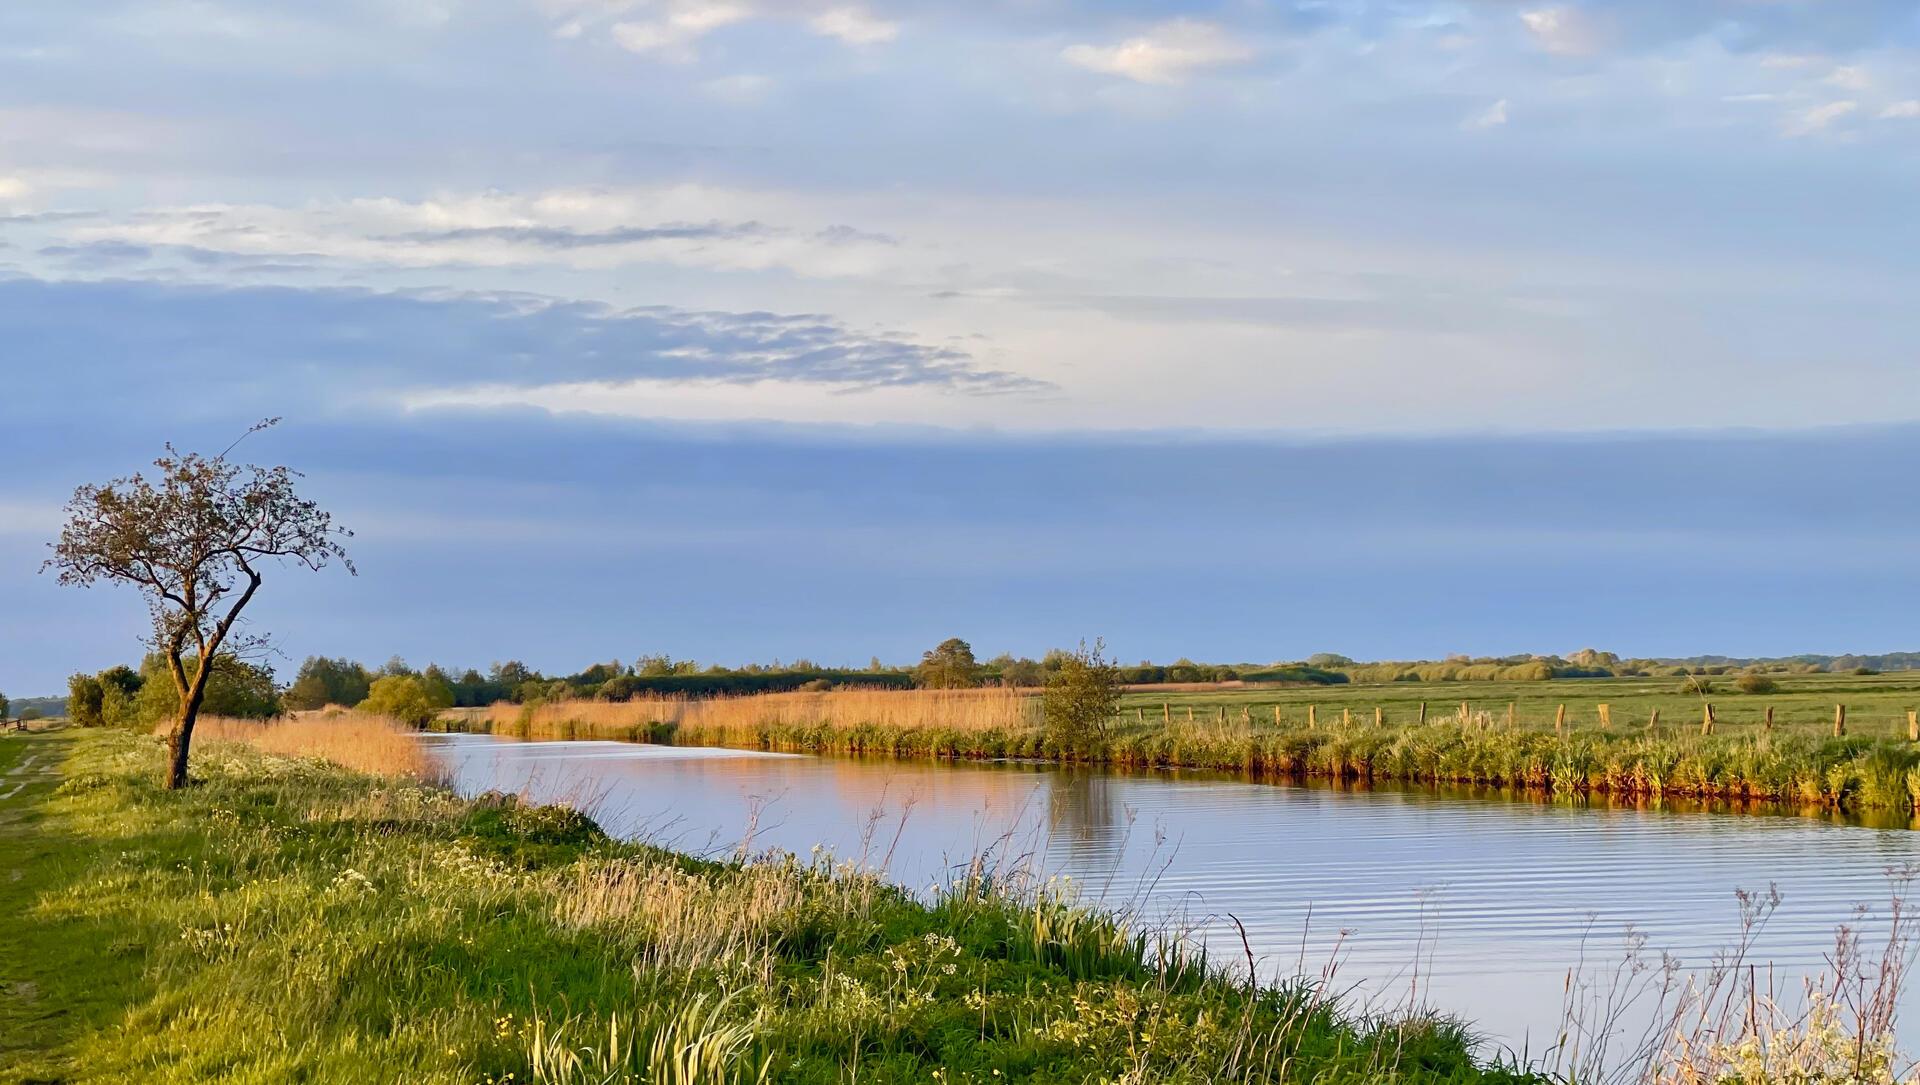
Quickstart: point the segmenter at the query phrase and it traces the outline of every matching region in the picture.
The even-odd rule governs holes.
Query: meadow
[[[403,727],[353,719],[272,725],[209,723],[188,790],[162,791],[163,746],[153,737],[103,729],[0,738],[0,800],[0,828],[11,876],[1,879],[0,1082],[416,1082],[448,1085],[781,1082],[1521,1082],[1541,1079],[1478,1054],[1465,1026],[1423,1013],[1388,1019],[1354,1016],[1315,982],[1260,983],[1193,950],[1179,935],[1080,906],[1063,887],[982,868],[917,897],[828,856],[760,856],[716,864],[606,837],[585,814],[501,795],[460,798],[433,782],[431,763],[399,753]]]
[[[1910,740],[1920,702],[1920,675],[1777,675],[1769,692],[1742,692],[1731,675],[1696,680],[1639,678],[1286,687],[1257,686],[1130,692],[1104,734],[1063,744],[1048,734],[1031,693],[1004,689],[925,691],[851,690],[706,699],[654,698],[627,702],[561,701],[530,706],[500,705],[450,718],[449,726],[536,738],[597,738],[839,754],[947,758],[1030,758],[1140,768],[1207,768],[1269,778],[1463,785],[1565,795],[1601,795],[1624,801],[1687,799],[1778,804],[1810,809],[1912,814],[1920,796],[1920,744]]]

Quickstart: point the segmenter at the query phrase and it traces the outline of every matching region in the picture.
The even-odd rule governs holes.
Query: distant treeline
[[[1070,653],[1054,650],[1037,660],[1004,654],[980,663],[965,640],[953,637],[931,650],[913,667],[888,666],[875,659],[864,669],[821,666],[809,660],[708,667],[662,655],[593,664],[574,674],[546,675],[517,660],[458,670],[433,664],[418,670],[396,657],[374,668],[346,658],[312,657],[303,662],[291,684],[280,689],[269,667],[219,656],[205,707],[212,714],[255,718],[334,705],[363,706],[407,718],[429,718],[438,709],[574,699],[622,701],[649,695],[717,696],[844,688],[962,688],[990,685],[1029,688],[1044,686]],[[1566,655],[1457,656],[1436,660],[1362,662],[1327,652],[1297,662],[1213,664],[1185,660],[1118,667],[1119,679],[1129,685],[1244,683],[1322,685],[1361,683],[1500,681],[1731,674],[1869,673],[1920,669],[1920,652],[1745,658],[1711,655],[1682,658],[1626,658],[1590,648]],[[177,709],[177,698],[161,657],[149,656],[137,667],[121,666],[71,679],[68,698],[19,698],[10,705],[13,715],[68,716],[83,724],[149,727]]]

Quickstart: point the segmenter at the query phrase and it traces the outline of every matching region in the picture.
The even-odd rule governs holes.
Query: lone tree
[[[922,688],[937,689],[954,689],[973,688],[979,684],[979,667],[970,644],[959,638],[949,638],[923,655],[923,660],[916,669],[916,681]]]
[[[161,655],[179,698],[169,738],[168,790],[186,786],[191,738],[217,658],[262,648],[264,639],[235,633],[236,624],[262,584],[264,567],[292,565],[317,571],[337,559],[353,574],[354,568],[339,540],[352,534],[333,525],[330,515],[295,493],[297,473],[288,468],[233,464],[227,458],[233,447],[214,457],[179,452],[169,443],[152,480],[138,473],[106,484],[80,486],[65,509],[67,521],[43,570],[57,570],[60,584],[87,587],[101,581],[135,586],[146,596],[152,620],[151,646]],[[271,418],[248,430],[248,435],[278,423]]]

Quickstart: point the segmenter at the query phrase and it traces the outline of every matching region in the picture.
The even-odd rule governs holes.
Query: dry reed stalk
[[[568,700],[527,707],[498,703],[483,716],[494,731],[524,730],[529,736],[602,737],[630,738],[655,724],[675,727],[677,739],[728,745],[754,743],[766,727],[878,727],[904,730],[933,729],[968,732],[1015,731],[1034,725],[1032,696],[1016,689],[994,688],[975,690],[856,690],[782,693],[713,698],[650,697],[624,702]]]
[[[438,775],[437,767],[418,742],[412,729],[392,718],[351,712],[330,716],[313,716],[264,722],[220,717],[202,717],[195,727],[195,736],[204,741],[226,741],[243,743],[267,753],[296,757],[317,757],[354,770],[386,776],[431,779]]]

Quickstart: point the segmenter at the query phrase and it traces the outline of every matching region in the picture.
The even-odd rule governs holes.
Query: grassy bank
[[[598,738],[810,752],[944,758],[1035,758],[1126,766],[1215,769],[1276,778],[1455,784],[1634,799],[1680,798],[1774,803],[1803,808],[1912,813],[1920,792],[1920,745],[1906,739],[1910,679],[1878,684],[1870,695],[1848,691],[1852,676],[1822,676],[1768,695],[1677,696],[1663,679],[1577,683],[1586,700],[1560,712],[1568,691],[1550,690],[1527,708],[1486,695],[1505,690],[1451,683],[1444,713],[1429,699],[1426,724],[1420,722],[1419,691],[1394,686],[1340,691],[1340,700],[1315,690],[1312,700],[1255,705],[1244,690],[1222,693],[1125,705],[1105,737],[1066,747],[1048,738],[1031,697],[1012,691],[800,693],[701,701],[559,702],[527,708],[505,704],[458,722],[457,726],[537,738]],[[1847,732],[1832,734],[1835,703],[1848,704]],[[1701,733],[1708,703],[1715,705],[1712,734]],[[1815,703],[1827,705],[1818,725],[1809,720]],[[1767,705],[1777,705],[1773,728],[1764,723]]]
[[[1388,1023],[1352,1019],[1307,985],[1256,988],[1209,970],[1164,940],[1045,893],[1026,895],[973,878],[923,904],[870,876],[807,859],[716,865],[605,838],[584,816],[498,797],[468,801],[407,775],[380,777],[258,746],[331,756],[325,744],[263,729],[202,744],[190,790],[160,791],[162,747],[152,738],[97,731],[0,738],[0,836],[9,871],[0,877],[0,1082],[731,1082],[1199,1082],[1203,1081],[1494,1082],[1526,1080],[1476,1061],[1462,1028],[1434,1020]]]

